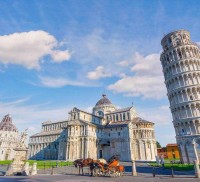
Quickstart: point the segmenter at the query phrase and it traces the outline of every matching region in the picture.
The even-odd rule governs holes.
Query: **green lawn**
[[[1,161],[0,159],[0,165],[4,165],[9,164],[13,161],[11,160],[7,160]]]
[[[30,163],[28,164],[32,166],[34,162],[37,162],[37,168],[40,169],[45,169],[55,167],[58,165],[58,167],[65,166],[69,166],[73,164],[73,162],[65,161],[58,161],[60,162],[54,161],[41,161],[29,160],[28,162]]]
[[[57,161],[44,161],[30,160],[26,160],[28,161],[30,166],[32,166],[34,162],[37,162],[37,168],[40,169],[45,169],[50,168],[58,166],[57,165],[58,163],[59,168],[61,166],[69,166],[73,164],[73,162],[65,161],[60,161],[57,163]],[[6,165],[11,163],[13,161],[9,160],[4,160],[6,161],[0,161],[0,165]]]
[[[174,160],[170,159],[172,160],[168,159],[165,159],[165,161],[164,168],[167,169],[171,169],[173,167],[174,170],[179,171],[183,171],[194,170],[194,165],[192,164],[176,164],[178,163],[173,164],[170,162]],[[152,166],[158,167],[157,163],[155,162],[150,162],[149,164]],[[161,168],[161,165],[160,166]]]

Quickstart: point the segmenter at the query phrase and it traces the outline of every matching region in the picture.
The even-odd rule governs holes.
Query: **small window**
[[[125,120],[125,113],[123,113],[123,120]]]
[[[104,115],[105,114],[101,111],[98,111],[98,116],[99,116],[103,117]]]
[[[118,132],[118,136],[120,136],[120,132]]]
[[[110,137],[110,132],[109,135]]]
[[[130,120],[130,113],[128,111],[127,114],[128,120]]]
[[[116,115],[116,121],[120,120],[118,119],[118,115]]]
[[[190,99],[191,100],[193,100],[193,96],[191,94]]]

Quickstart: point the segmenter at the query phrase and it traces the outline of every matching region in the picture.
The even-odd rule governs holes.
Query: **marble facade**
[[[102,158],[108,159],[114,155],[119,155],[122,161],[140,160],[149,161],[154,160],[157,153],[156,143],[154,131],[154,123],[139,118],[134,107],[129,107],[121,109],[116,109],[116,108],[104,94],[101,99],[96,104],[91,114],[77,108],[73,108],[69,113],[68,120],[57,122],[46,122],[42,123],[42,131],[30,137],[29,144],[29,159],[33,159],[64,160],[74,160],[80,158],[95,158],[93,159]]]
[[[19,136],[20,136],[17,129],[13,123],[12,122],[12,117],[11,119],[10,115],[6,115],[0,123],[0,160],[13,160],[14,156],[15,156],[15,152],[14,148],[18,145],[19,140]]]
[[[163,69],[167,91],[168,98],[170,103],[170,107],[173,119],[173,123],[175,130],[176,134],[176,138],[180,153],[181,160],[185,163],[192,163],[196,160],[199,161],[200,157],[200,102],[199,104],[200,96],[200,51],[199,46],[195,43],[191,41],[190,37],[190,33],[186,30],[176,30],[164,36],[161,42],[163,49],[160,59]]]

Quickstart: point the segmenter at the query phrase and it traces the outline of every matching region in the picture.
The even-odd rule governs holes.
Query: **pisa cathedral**
[[[41,132],[30,137],[29,142],[29,159],[47,160],[74,160],[80,158],[94,158],[92,159],[103,158],[108,159],[114,155],[119,155],[121,161],[140,160],[149,160],[147,161],[155,160],[155,156],[157,155],[157,150],[154,129],[154,123],[139,118],[134,107],[129,107],[118,110],[104,94],[101,99],[96,104],[91,114],[77,108],[73,108],[69,113],[68,120],[57,122],[43,122]]]
[[[181,156],[181,160],[185,163],[193,163],[194,159],[199,161],[200,157],[200,57],[199,46],[191,41],[189,32],[185,30],[178,30],[172,32],[168,34],[162,39],[161,44],[163,48],[163,51],[160,57],[161,64],[162,64],[166,87],[167,87],[168,97],[170,103],[170,107],[173,119],[173,124],[175,129],[177,142]]]

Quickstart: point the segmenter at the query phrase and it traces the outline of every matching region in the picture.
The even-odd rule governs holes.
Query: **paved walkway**
[[[138,176],[136,177],[131,176],[132,167],[130,162],[128,163],[122,163],[120,164],[125,166],[125,174],[123,177],[119,177],[115,178],[106,176],[107,177],[90,177],[89,174],[89,170],[88,168],[84,168],[84,176],[80,176],[78,173],[78,169],[72,166],[66,166],[55,168],[54,167],[52,172],[52,168],[43,170],[38,170],[38,175],[29,177],[17,176],[7,177],[1,176],[0,178],[0,182],[15,182],[13,181],[22,182],[54,182],[52,181],[60,182],[69,181],[76,182],[74,181],[81,182],[87,182],[94,181],[101,182],[99,181],[106,182],[104,181],[113,182],[121,182],[119,181],[126,182],[132,181],[136,182],[138,181],[151,182],[164,181],[162,182],[178,181],[183,182],[196,181],[200,182],[200,179],[198,179],[194,178],[194,171],[174,171],[174,178],[172,178],[171,174],[171,170],[164,169],[160,168],[155,168],[156,177],[154,179],[152,172],[153,172],[153,168],[149,166],[145,163],[137,163],[137,167]],[[2,171],[6,169],[2,168],[1,172]],[[53,175],[51,175],[52,173],[53,171]]]
[[[114,178],[108,177],[94,177],[84,176],[64,175],[52,175],[54,176],[48,175],[36,175],[38,176],[26,177],[15,176],[11,177],[0,177],[0,182],[89,182],[93,181],[102,182],[199,182],[200,180],[195,178],[172,178],[164,176],[155,177],[155,178],[148,176],[140,176],[136,177],[130,176],[126,176]]]

